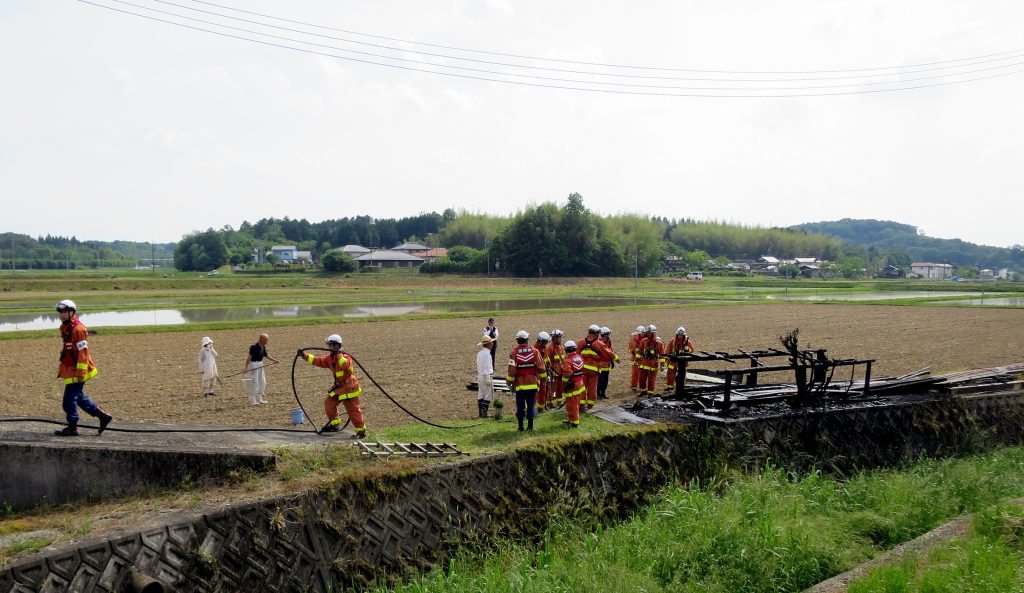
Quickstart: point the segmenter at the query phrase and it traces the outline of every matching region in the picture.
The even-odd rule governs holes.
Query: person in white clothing
[[[266,388],[265,366],[268,364],[264,360],[269,360],[275,363],[279,361],[267,353],[266,346],[269,342],[269,336],[265,333],[260,335],[256,343],[250,346],[245,365],[246,376],[249,382],[250,394],[249,401],[250,405],[266,404],[264,397]]]
[[[201,341],[201,345],[198,356],[198,360],[199,370],[202,376],[201,383],[204,397],[215,396],[214,388],[215,384],[219,379],[216,359],[218,355],[213,346],[213,340],[209,337],[203,337]]]
[[[479,345],[482,349],[477,353],[476,364],[478,375],[478,410],[480,418],[487,418],[489,405],[494,393],[493,387],[492,376],[494,370],[491,344],[493,340],[489,335],[484,335]]]

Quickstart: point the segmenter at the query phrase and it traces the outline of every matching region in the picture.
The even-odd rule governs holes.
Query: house
[[[685,272],[688,266],[686,262],[682,256],[667,255],[662,258],[662,268],[664,273],[672,273]]]
[[[279,245],[271,247],[270,254],[273,255],[280,263],[294,263],[298,258],[298,249],[293,245]]]
[[[990,281],[995,279],[995,272],[990,269],[983,269],[979,271],[979,279],[985,281]]]
[[[879,272],[878,277],[882,278],[893,279],[900,278],[904,275],[902,269],[892,264],[888,264],[883,268]]]
[[[443,247],[429,249],[423,252],[415,252],[411,254],[421,257],[427,261],[433,261],[443,257],[448,257],[448,249]]]
[[[911,264],[911,271],[906,277],[918,277],[927,279],[949,280],[953,274],[953,266],[949,264],[939,264],[927,262],[916,262]]]
[[[419,266],[426,261],[422,258],[402,251],[394,250],[378,250],[360,256],[355,258],[361,267],[366,266],[374,266],[396,268],[414,268]]]
[[[338,249],[348,255],[354,258],[364,255],[371,252],[371,249],[364,247],[360,245],[352,244],[348,244]]]
[[[406,242],[392,248],[393,251],[398,251],[408,253],[421,252],[425,252],[429,250],[429,246],[413,242]]]

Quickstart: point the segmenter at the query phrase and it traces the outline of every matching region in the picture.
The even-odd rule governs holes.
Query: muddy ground
[[[240,376],[226,378],[215,399],[201,397],[196,357],[202,332],[104,336],[102,328],[89,341],[101,373],[87,385],[86,393],[118,418],[152,421],[233,425],[288,425],[294,403],[290,365],[299,346],[321,346],[326,334],[341,333],[346,347],[391,395],[419,415],[435,420],[475,416],[475,392],[466,391],[464,383],[475,378],[475,355],[485,319],[391,321],[272,329],[268,351],[282,363],[268,368],[268,405],[249,407]],[[497,315],[500,354],[510,350],[516,330],[525,328],[534,337],[537,331],[562,328],[570,339],[579,339],[591,323],[612,327],[615,350],[624,351],[631,329],[640,324],[656,323],[666,341],[678,325],[685,325],[700,350],[733,351],[780,347],[779,336],[799,327],[802,347],[823,347],[834,357],[877,359],[873,375],[896,375],[930,366],[938,373],[1024,361],[1024,312],[1017,310],[856,305],[781,304],[508,316]],[[53,338],[4,341],[0,364],[0,415],[63,417],[60,407],[62,386],[55,377],[59,341],[55,327]],[[237,330],[212,332],[222,377],[242,370],[248,348],[259,331]],[[411,419],[389,402],[362,373],[358,373],[364,386],[363,407],[370,428],[410,423]],[[298,391],[316,420],[321,420],[323,395],[330,382],[326,371],[303,364],[297,367]],[[608,394],[617,401],[633,400],[628,388],[628,366],[614,369]],[[503,372],[503,355],[498,355],[499,372]]]

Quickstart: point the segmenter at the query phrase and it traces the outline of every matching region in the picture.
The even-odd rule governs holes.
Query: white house
[[[947,280],[951,278],[953,274],[953,266],[949,264],[939,264],[927,262],[916,262],[911,264],[911,274],[926,279],[930,279]]]
[[[299,252],[294,245],[284,246],[286,245],[276,245],[271,248],[270,254],[275,256],[278,261],[284,263],[291,263],[297,260]]]
[[[392,250],[378,250],[360,256],[355,258],[361,267],[367,265],[384,267],[411,268],[417,267],[426,261],[422,258],[402,251]]]

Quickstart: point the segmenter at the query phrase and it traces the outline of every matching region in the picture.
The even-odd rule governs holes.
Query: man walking
[[[78,436],[79,407],[87,413],[99,419],[99,436],[114,418],[89,399],[84,392],[84,384],[96,375],[98,371],[91,357],[88,341],[88,329],[76,318],[77,306],[72,300],[62,300],[55,306],[61,320],[60,332],[62,340],[62,348],[59,360],[58,377],[64,381],[63,406],[68,426],[54,433],[58,436]]]

